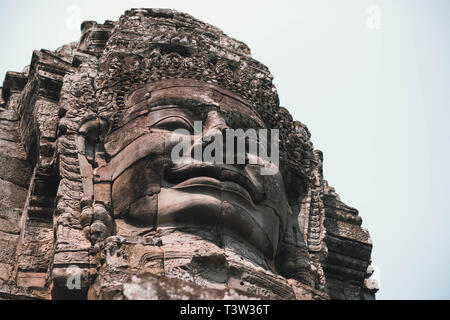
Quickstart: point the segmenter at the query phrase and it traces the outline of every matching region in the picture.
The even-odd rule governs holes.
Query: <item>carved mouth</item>
[[[254,204],[253,200],[251,196],[247,190],[238,184],[234,182],[228,181],[220,181],[214,178],[208,177],[195,177],[182,182],[172,187],[174,189],[186,189],[200,187],[213,188],[222,191],[226,192],[230,192],[247,201],[253,206]]]
[[[178,189],[197,187],[208,187],[217,189],[223,191],[231,192],[248,201],[253,205],[263,200],[263,191],[258,189],[248,175],[240,169],[226,165],[215,165],[203,163],[196,163],[176,166],[166,170],[166,179],[170,182],[177,184],[171,188]]]

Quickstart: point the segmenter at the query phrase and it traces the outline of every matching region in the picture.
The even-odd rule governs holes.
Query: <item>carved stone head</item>
[[[60,220],[76,218],[88,243],[78,244],[78,250],[88,250],[90,298],[109,298],[107,279],[114,275],[115,281],[130,282],[130,276],[144,272],[190,281],[202,286],[242,290],[268,297],[295,297],[293,286],[288,281],[296,281],[312,288],[323,289],[324,281],[321,263],[324,258],[324,210],[320,195],[323,190],[320,154],[315,154],[307,128],[299,122],[294,122],[287,109],[281,108],[269,69],[251,58],[249,47],[218,30],[185,14],[170,10],[137,9],[125,12],[118,23],[107,22],[103,25],[87,22],[82,25],[83,35],[73,59],[74,71],[65,77],[61,95],[62,116],[59,122],[59,161],[62,180],[58,192]],[[79,198],[68,191],[79,187]],[[183,157],[175,159],[181,152]]]
[[[269,69],[252,58],[248,47],[214,27],[178,11],[155,9],[131,9],[116,22],[83,22],[81,41],[63,46],[55,51],[34,51],[31,63],[23,72],[8,72],[0,92],[0,235],[0,296],[8,298],[77,299],[326,299],[373,299],[378,288],[371,278],[370,260],[372,243],[357,210],[344,204],[322,175],[322,152],[314,150],[307,127],[296,120],[281,106]]]
[[[188,232],[200,231],[207,233],[220,245],[233,240],[250,247],[272,266],[287,226],[288,215],[292,215],[287,199],[283,178],[277,166],[270,174],[264,174],[264,169],[274,165],[256,153],[251,155],[249,147],[238,150],[242,139],[236,134],[230,134],[230,129],[241,130],[245,133],[268,128],[263,119],[246,101],[226,89],[202,81],[176,79],[149,82],[144,86],[127,94],[124,101],[125,108],[117,124],[111,130],[106,119],[88,120],[79,128],[81,151],[86,170],[93,173],[93,205],[87,200],[81,219],[87,235],[94,244],[112,235],[119,235],[125,237],[143,236],[161,228],[174,228]],[[221,154],[219,161],[204,161],[209,146],[220,139]],[[180,139],[188,142],[183,160],[179,162],[173,160],[173,151],[180,143]],[[232,148],[228,149],[227,139],[233,139]],[[97,130],[99,134],[91,134]]]

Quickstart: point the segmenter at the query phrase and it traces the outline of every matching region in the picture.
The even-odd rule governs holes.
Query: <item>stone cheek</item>
[[[148,202],[149,205],[152,205],[151,198],[159,193],[161,188],[161,177],[160,173],[162,168],[154,167],[152,162],[147,159],[143,159],[124,171],[113,183],[112,190],[113,212],[116,217],[124,217],[133,212],[139,212],[146,213],[139,210],[139,207],[145,206],[143,202]],[[157,202],[154,202],[153,206],[150,207],[150,216],[152,212],[156,216],[157,206]],[[152,224],[157,223],[154,220]],[[132,209],[138,209],[136,211]]]

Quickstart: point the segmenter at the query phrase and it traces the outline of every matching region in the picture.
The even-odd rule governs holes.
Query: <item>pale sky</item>
[[[134,7],[159,7],[177,9],[220,28],[227,34],[244,42],[252,49],[253,57],[268,66],[274,76],[281,102],[297,119],[308,125],[316,148],[324,152],[325,160],[324,175],[346,203],[357,208],[364,220],[363,226],[370,231],[374,243],[373,263],[377,268],[381,286],[377,299],[450,299],[450,293],[450,238],[448,228],[450,223],[449,178],[450,41],[450,2],[445,0],[383,0],[235,1],[181,1],[122,1],[2,0],[0,4],[0,28],[2,35],[0,58],[0,77],[2,82],[6,71],[20,71],[31,62],[32,51],[43,48],[53,50],[62,45],[80,39],[79,24],[84,20],[117,20],[125,10]],[[380,11],[380,25],[368,23],[370,7]]]

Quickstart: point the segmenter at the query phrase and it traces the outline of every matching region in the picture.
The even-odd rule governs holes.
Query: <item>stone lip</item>
[[[181,165],[170,168],[166,171],[166,177],[168,177],[170,182],[179,182],[172,188],[179,189],[198,184],[207,185],[213,187],[220,187],[221,183],[219,182],[231,182],[228,184],[230,192],[235,192],[242,196],[252,204],[256,204],[263,200],[261,197],[262,191],[261,185],[256,183],[244,170],[238,170],[232,166],[228,165],[215,165],[202,162],[197,164]]]

